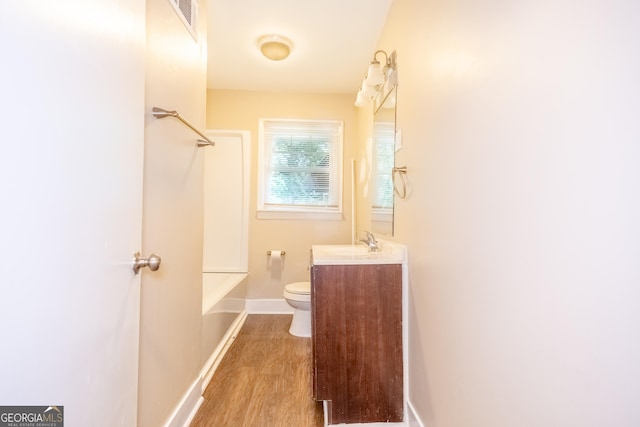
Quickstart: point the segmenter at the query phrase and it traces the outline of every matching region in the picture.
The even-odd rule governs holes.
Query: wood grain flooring
[[[291,319],[291,315],[249,315],[237,337],[222,360],[204,394],[204,402],[191,423],[192,427],[323,427],[323,406],[312,398],[311,373],[311,339],[291,336],[288,332]]]

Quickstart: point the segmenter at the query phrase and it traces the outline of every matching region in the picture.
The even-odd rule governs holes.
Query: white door
[[[2,2],[0,8],[0,50],[3,64],[0,68],[0,178],[2,205],[0,212],[0,276],[2,295],[0,299],[0,405],[63,405],[66,426],[136,426],[140,279],[131,272],[132,255],[141,248],[143,136],[144,128],[144,80],[145,0],[39,1]]]

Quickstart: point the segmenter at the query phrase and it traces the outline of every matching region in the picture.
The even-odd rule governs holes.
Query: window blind
[[[373,157],[375,174],[374,181],[374,193],[373,208],[393,208],[393,194],[392,171],[394,164],[395,140],[395,126],[393,122],[376,122],[374,128],[375,141],[374,148],[375,152]]]
[[[340,193],[342,154],[342,123],[337,121],[281,120],[271,119],[262,121],[262,135],[264,147],[264,208],[288,207],[311,208],[339,208],[341,191]]]

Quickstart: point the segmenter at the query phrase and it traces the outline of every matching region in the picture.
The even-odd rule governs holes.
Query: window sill
[[[342,212],[338,211],[331,212],[309,211],[310,212],[302,211],[285,211],[263,210],[257,210],[257,219],[289,220],[342,220],[343,218]]]
[[[391,208],[372,208],[372,220],[377,221],[392,221],[393,219],[393,209]]]

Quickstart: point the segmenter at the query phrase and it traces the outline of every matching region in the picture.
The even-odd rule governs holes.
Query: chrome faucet
[[[372,233],[368,231],[363,231],[366,235],[367,239],[359,238],[358,237],[357,241],[363,243],[368,246],[370,252],[375,252],[379,250],[378,242],[377,241]]]

